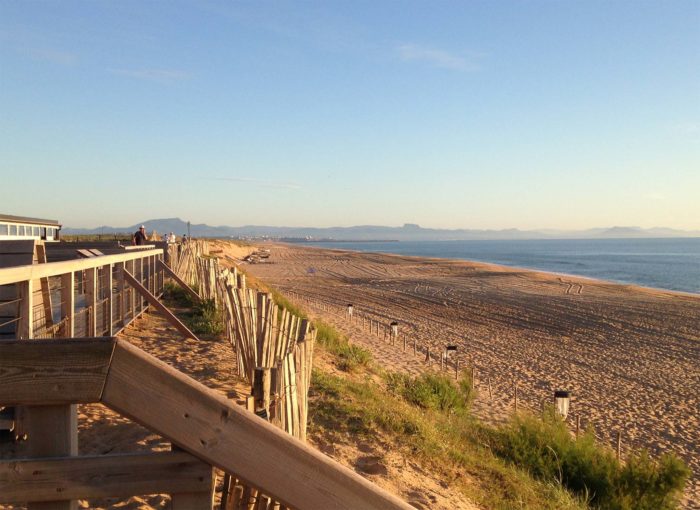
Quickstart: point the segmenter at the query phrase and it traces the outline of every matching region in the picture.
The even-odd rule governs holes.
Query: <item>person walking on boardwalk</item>
[[[141,225],[138,231],[133,234],[132,239],[132,244],[135,245],[145,245],[147,241],[147,238],[144,225]]]

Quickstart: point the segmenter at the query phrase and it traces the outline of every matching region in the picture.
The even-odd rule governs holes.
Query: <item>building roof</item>
[[[50,226],[61,227],[61,224],[56,220],[43,219],[26,217],[16,216],[12,215],[0,214],[0,222],[15,223],[30,224],[37,225]]]

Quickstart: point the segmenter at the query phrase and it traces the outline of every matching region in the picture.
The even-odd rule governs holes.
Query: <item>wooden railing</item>
[[[157,262],[164,256],[161,249],[132,250],[124,253],[58,262],[34,264],[0,268],[0,288],[4,291],[0,304],[2,320],[6,335],[21,339],[55,337],[76,337],[113,336],[147,308],[146,297],[125,282],[128,273],[153,295],[161,295],[163,286],[163,270]]]
[[[0,461],[0,502],[16,503],[168,492],[173,494],[173,508],[202,509],[211,507],[213,486],[211,465],[230,473],[292,509],[408,509],[412,507],[348,469],[166,364],[122,340],[103,338],[97,339],[19,341],[0,340],[0,405],[28,406],[32,409],[53,411],[80,403],[100,403],[154,431],[189,453],[163,453],[78,457],[66,450],[60,427],[51,434],[37,432],[37,444],[45,451],[33,451],[29,458]]]

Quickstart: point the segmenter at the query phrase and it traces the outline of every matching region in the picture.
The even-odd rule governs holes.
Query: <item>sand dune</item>
[[[357,313],[366,313],[385,324],[396,319],[411,346],[414,340],[438,353],[449,343],[458,344],[461,363],[475,366],[482,389],[475,412],[491,420],[503,419],[512,409],[514,383],[518,386],[519,400],[532,409],[538,409],[544,401],[551,401],[555,389],[567,389],[573,392],[571,421],[580,414],[583,426],[593,426],[601,439],[612,445],[618,431],[622,432],[623,455],[632,448],[648,448],[655,454],[673,450],[687,461],[693,471],[684,503],[688,509],[700,507],[700,296],[655,290],[479,263],[330,250],[275,244],[269,263],[245,266],[246,271],[284,290],[294,290],[317,301],[306,304],[352,336],[353,340],[372,347],[378,360],[394,368],[416,372],[425,369],[424,358],[413,356],[411,347],[404,354],[401,341],[393,347],[362,329],[359,320],[350,325],[343,313],[332,314],[317,305],[321,302],[343,307],[352,301]],[[483,382],[491,380],[494,398],[490,401]]]

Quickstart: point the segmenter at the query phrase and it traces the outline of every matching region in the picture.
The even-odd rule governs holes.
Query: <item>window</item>
[[[38,226],[34,226],[33,228],[32,226],[32,235],[35,237],[39,237],[39,228]]]
[[[8,225],[6,224],[0,224],[0,235],[8,235],[9,229]]]
[[[9,235],[14,236],[18,235],[17,234],[17,225],[9,225]]]
[[[25,236],[25,226],[23,225],[19,225],[18,228],[18,235],[21,236]]]

